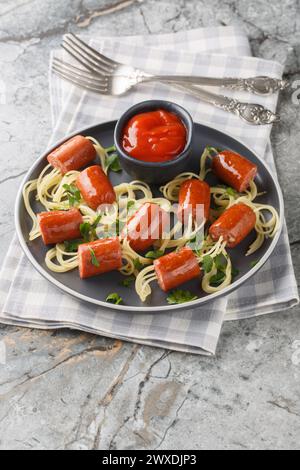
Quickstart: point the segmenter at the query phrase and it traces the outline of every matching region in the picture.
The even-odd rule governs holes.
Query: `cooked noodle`
[[[96,231],[97,236],[101,238],[111,233],[120,238],[122,250],[123,265],[120,271],[124,276],[136,276],[135,289],[143,303],[151,293],[150,283],[157,279],[154,268],[153,260],[134,251],[130,245],[128,238],[118,234],[115,230],[125,224],[134,213],[146,202],[157,204],[176,219],[177,211],[172,207],[172,203],[177,202],[181,184],[188,179],[195,179],[204,180],[210,169],[207,164],[214,149],[206,147],[200,159],[200,173],[186,172],[182,173],[160,188],[163,197],[154,197],[150,187],[145,182],[136,180],[129,183],[122,183],[114,187],[116,202],[109,207],[102,207],[97,211],[92,210],[82,198],[75,201],[73,205],[81,212],[84,221],[93,224],[101,216]],[[29,240],[34,240],[41,235],[38,222],[37,215],[31,206],[32,197],[42,205],[45,211],[58,210],[67,210],[71,207],[66,186],[75,185],[80,171],[70,171],[63,176],[58,169],[53,169],[49,163],[42,171],[37,179],[27,182],[23,189],[23,195],[25,207],[32,221],[32,227],[29,234]],[[256,216],[256,222],[255,226],[256,238],[249,247],[246,256],[251,255],[261,247],[265,239],[274,237],[280,226],[279,215],[273,206],[256,202],[256,198],[264,193],[258,193],[256,184],[252,180],[247,191],[239,193],[225,186],[214,186],[210,188],[214,206],[210,211],[210,220],[217,218],[228,208],[238,203],[243,203],[249,206],[254,212]],[[210,293],[222,290],[232,282],[232,266],[230,258],[226,250],[226,242],[221,238],[216,242],[212,240],[210,236],[205,236],[194,251],[200,266],[205,256],[209,256],[214,260],[218,255],[222,255],[226,261],[222,279],[219,285],[211,285],[211,281],[218,271],[214,262],[210,271],[203,274],[201,283],[203,291]],[[205,222],[196,226],[191,215],[184,226],[178,219],[168,231],[163,233],[161,239],[154,242],[154,247],[162,254],[185,246],[195,239],[199,239]],[[49,270],[60,273],[66,272],[78,268],[78,252],[67,252],[64,243],[59,243],[47,251],[45,262]],[[102,167],[106,175],[108,170],[107,163],[108,153],[94,137],[87,137],[94,145]]]

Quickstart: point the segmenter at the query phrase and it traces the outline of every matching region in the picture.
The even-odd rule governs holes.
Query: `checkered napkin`
[[[144,344],[200,354],[215,354],[223,320],[245,318],[286,309],[298,303],[298,295],[289,248],[285,225],[282,235],[273,256],[254,277],[232,294],[194,309],[184,311],[164,312],[152,314],[133,313],[106,309],[82,302],[58,290],[38,274],[24,256],[16,239],[13,240],[0,275],[0,323],[40,328],[72,328]],[[154,73],[218,76],[240,76],[267,75],[279,78],[282,73],[282,66],[277,63],[251,57],[248,40],[238,28],[220,27],[200,29],[173,34],[127,37],[115,39],[105,38],[90,41],[91,45],[110,57]],[[92,94],[78,89],[50,74],[51,105],[54,130],[51,139],[51,144],[76,130],[98,123],[118,118],[122,112],[135,103],[152,98],[171,99],[189,110],[196,122],[204,122],[240,138],[266,160],[276,174],[269,138],[270,126],[255,127],[242,122],[238,117],[221,111],[190,96],[161,84],[145,84],[122,97],[108,97]],[[278,96],[258,97],[240,91],[234,95],[243,100],[260,102],[274,112]],[[55,56],[65,57],[63,51],[54,51]]]

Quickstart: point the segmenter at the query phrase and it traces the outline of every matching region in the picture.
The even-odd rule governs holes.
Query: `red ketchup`
[[[163,162],[171,160],[177,157],[185,148],[187,137],[187,132],[183,123],[176,114],[160,109],[159,110],[138,114],[130,119],[125,127],[123,132],[122,143],[123,148],[131,157],[148,162]]]

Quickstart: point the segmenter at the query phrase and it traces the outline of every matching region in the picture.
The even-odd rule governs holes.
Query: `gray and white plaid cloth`
[[[0,323],[40,328],[71,328],[144,344],[200,354],[214,354],[224,320],[242,319],[287,309],[299,301],[290,253],[287,232],[284,225],[283,232],[275,251],[270,259],[254,277],[236,291],[228,296],[191,310],[149,314],[120,312],[81,302],[58,290],[38,274],[24,256],[15,237],[12,242],[0,275]],[[247,39],[241,30],[231,27],[213,27],[172,34],[114,38],[100,38],[90,41],[91,45],[110,57],[154,73],[218,76],[238,76],[267,75],[280,78],[283,70],[281,64],[252,57]],[[248,125],[238,118],[199,101],[192,97],[161,84],[145,84],[122,97],[106,97],[82,91],[61,80],[50,73],[50,89],[53,124],[54,128],[50,144],[79,129],[98,123],[118,118],[122,112],[135,103],[151,98],[171,99],[188,109],[196,122],[207,123],[242,140],[263,157],[276,174],[269,138],[270,126],[257,127]],[[276,109],[277,96],[259,97],[240,92],[235,95],[242,100],[258,101],[272,110]],[[55,51],[53,55],[65,57],[63,51]]]

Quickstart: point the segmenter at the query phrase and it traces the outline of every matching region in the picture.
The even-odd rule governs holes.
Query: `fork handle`
[[[177,83],[181,82],[188,83],[196,85],[209,86],[219,86],[230,87],[236,85],[241,80],[234,78],[221,78],[205,77],[195,76],[173,75],[155,75],[151,76],[146,76],[141,79],[144,81],[158,81],[177,82]]]
[[[279,115],[269,110],[260,104],[243,102],[237,100],[223,95],[218,95],[207,91],[192,85],[184,85],[172,83],[172,86],[182,91],[190,94],[225,111],[236,114],[241,118],[250,124],[261,125],[270,124],[279,121]]]
[[[143,74],[139,77],[142,82],[153,81],[157,81],[173,83],[174,82],[186,84],[190,84],[204,86],[211,86],[216,87],[218,86],[235,90],[244,90],[252,93],[264,95],[271,94],[286,88],[288,84],[286,80],[277,79],[265,76],[261,76],[245,78],[233,78],[229,77],[221,78],[208,77],[175,75],[153,75]]]

